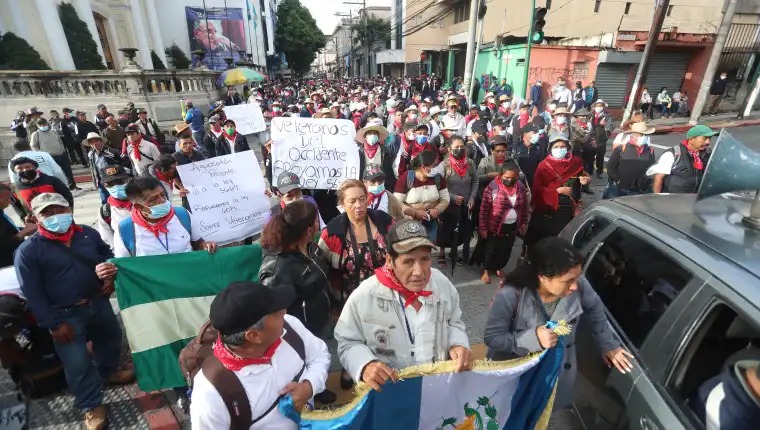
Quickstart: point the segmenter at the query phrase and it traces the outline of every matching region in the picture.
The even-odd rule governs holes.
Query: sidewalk
[[[699,124],[706,125],[714,129],[739,127],[756,125],[760,125],[760,116],[754,116],[746,117],[740,121],[736,119],[737,112],[723,113],[715,115],[704,115],[699,119]],[[655,127],[655,134],[684,133],[693,126],[689,124],[690,117],[676,117],[665,119],[656,119],[646,122],[650,126]],[[618,134],[620,130],[618,127],[612,134]]]

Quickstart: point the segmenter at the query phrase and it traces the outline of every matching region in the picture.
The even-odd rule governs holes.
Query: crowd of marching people
[[[484,336],[490,359],[509,359],[556,346],[559,335],[544,326],[549,321],[588,319],[606,362],[624,373],[632,368],[631,356],[612,335],[600,299],[582,275],[583,257],[558,235],[582,207],[592,177],[607,177],[604,198],[653,192],[695,192],[702,176],[713,131],[703,125],[690,129],[682,143],[656,160],[648,138],[654,132],[638,110],[614,140],[612,155],[604,162],[615,122],[593,86],[571,90],[561,78],[543,103],[544,90],[522,100],[504,81],[471,105],[461,84],[444,90],[434,76],[402,80],[392,79],[281,81],[246,87],[248,103],[260,106],[266,125],[279,116],[353,121],[362,177],[346,180],[335,190],[307,190],[294,172],[273,172],[269,131],[242,136],[222,108],[247,101],[233,88],[205,114],[187,100],[183,119],[166,135],[143,109],[128,106],[115,116],[101,104],[93,124],[82,111],[63,110],[63,119],[52,113],[49,123],[35,108],[19,115],[29,137],[17,134],[17,154],[9,164],[12,186],[0,185],[0,207],[14,206],[25,225],[20,228],[6,216],[2,222],[2,264],[16,268],[3,274],[19,281],[0,296],[0,313],[22,315],[2,329],[3,366],[13,368],[12,340],[30,316],[65,370],[65,379],[89,430],[106,427],[103,385],[132,381],[135,372],[119,363],[122,332],[109,304],[117,269],[110,258],[217,251],[218,245],[193,235],[192,216],[177,165],[260,148],[268,194],[277,198],[259,241],[264,253],[258,282],[232,283],[210,304],[210,325],[217,334],[208,354],[217,366],[204,365],[193,372],[190,413],[194,429],[221,429],[247,419],[251,428],[296,428],[275,406],[282,395],[290,394],[297,409],[312,401],[333,404],[337,394],[325,389],[330,357],[325,341],[333,330],[342,371],[340,385],[347,390],[359,381],[378,389],[409,365],[454,359],[458,371],[470,369],[474,360],[462,318],[459,295],[448,274],[457,266],[476,266],[485,284],[497,277],[501,286],[490,310]],[[90,167],[92,180],[101,197],[95,228],[75,223],[71,162]],[[566,407],[572,399],[576,357],[566,353],[555,408]],[[250,404],[242,418],[230,406],[229,374]],[[523,240],[517,269],[505,271],[518,237]],[[259,238],[250,237],[224,246],[248,245]],[[574,333],[564,341],[571,347]]]

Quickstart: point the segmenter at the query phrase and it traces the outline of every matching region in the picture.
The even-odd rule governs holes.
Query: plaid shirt
[[[479,231],[487,231],[488,233],[499,234],[503,225],[509,209],[514,209],[517,213],[516,227],[520,228],[527,225],[530,213],[529,207],[529,203],[526,197],[526,190],[523,184],[519,180],[516,184],[518,188],[515,205],[513,206],[506,194],[497,183],[502,179],[498,177],[487,186],[483,192],[481,207],[479,215]]]

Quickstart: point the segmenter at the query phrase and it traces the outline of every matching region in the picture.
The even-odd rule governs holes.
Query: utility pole
[[[468,101],[472,100],[474,82],[477,78],[475,71],[477,64],[477,60],[474,60],[472,67],[472,78],[469,86],[467,89],[466,96]],[[478,33],[476,46],[475,53],[476,57],[480,50],[483,31],[483,19],[478,19]]]
[[[728,0],[721,24],[717,34],[714,46],[704,74],[702,83],[697,98],[693,107],[691,117],[689,123],[694,126],[699,120],[707,98],[713,78],[715,74],[727,37],[734,16],[736,11],[738,0]]]
[[[469,93],[470,92],[473,70],[475,62],[476,36],[478,12],[480,4],[480,0],[471,0],[468,29],[468,38],[465,67],[463,82],[463,86],[467,91]],[[471,95],[467,93],[467,103],[471,103]]]
[[[354,2],[344,2],[344,4],[349,5],[361,5],[363,9],[363,16],[364,38],[363,42],[365,54],[364,55],[364,59],[365,75],[369,77],[370,76],[369,69],[369,65],[370,39],[368,32],[368,15],[366,7],[366,0],[362,0],[362,3]]]
[[[532,0],[531,15],[529,27],[529,31],[527,36],[526,47],[525,59],[524,76],[524,81],[523,96],[527,99],[529,95],[528,93],[529,85],[528,81],[529,77],[530,62],[531,54],[531,49],[533,42],[533,28],[535,19],[536,9],[536,0]]]
[[[653,55],[669,4],[671,0],[657,0],[656,6],[646,45],[645,46],[635,79],[634,80],[626,109],[624,113],[622,121],[624,122],[629,119],[633,110],[637,106],[643,90],[643,83],[647,78],[651,62],[651,58]]]

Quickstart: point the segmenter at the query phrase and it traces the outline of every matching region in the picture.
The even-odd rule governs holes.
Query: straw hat
[[[330,109],[325,107],[320,109],[315,113],[314,118],[332,118],[332,113]]]
[[[570,113],[567,109],[566,107],[562,106],[558,107],[552,112],[552,115],[558,115],[562,114],[569,115]]]
[[[429,109],[428,115],[432,117],[433,116],[439,114],[441,111],[440,107],[439,107],[436,105]]]
[[[408,107],[403,111],[406,113],[412,111],[418,112],[419,110],[417,106],[416,105],[412,105]]]
[[[632,124],[629,131],[627,132],[634,133],[635,133],[647,135],[652,134],[656,131],[654,127],[648,127],[648,125],[644,122],[637,122],[633,124]]]
[[[389,135],[388,130],[384,127],[380,125],[369,125],[357,131],[356,135],[356,139],[363,142],[365,138],[366,133],[370,131],[375,131],[379,133],[379,143],[384,143],[387,139]]]

